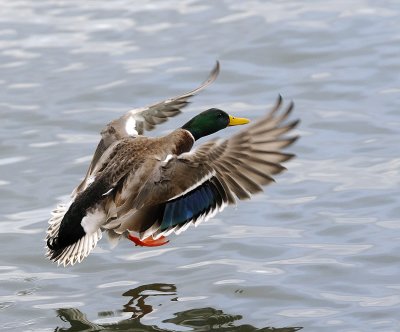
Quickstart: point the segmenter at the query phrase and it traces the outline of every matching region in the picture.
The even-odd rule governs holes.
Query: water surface
[[[293,332],[300,326],[305,331],[398,331],[400,327],[399,213],[398,196],[400,162],[398,145],[399,137],[400,65],[399,4],[395,1],[276,1],[127,1],[21,1],[1,1],[0,24],[0,266],[0,329],[12,331],[171,330],[269,331],[271,327]],[[222,70],[218,81],[198,97],[184,113],[150,134],[160,135],[184,123],[197,112],[209,107],[217,107],[255,120],[273,103],[279,93],[296,103],[295,117],[301,118],[301,140],[289,150],[299,156],[287,164],[288,170],[265,193],[225,211],[201,226],[173,239],[167,247],[140,249],[125,241],[112,251],[105,240],[81,265],[59,269],[44,258],[43,239],[50,211],[58,202],[66,199],[85,172],[102,126],[125,111],[176,95],[194,87],[205,78],[217,58],[221,61]],[[236,128],[229,128],[218,136],[229,136]]]

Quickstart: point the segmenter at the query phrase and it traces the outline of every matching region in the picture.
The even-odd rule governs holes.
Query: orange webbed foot
[[[167,239],[163,236],[157,239],[154,239],[151,237],[146,238],[142,240],[139,238],[128,234],[128,239],[135,243],[135,245],[139,246],[152,247],[161,246],[166,244],[169,243],[169,240],[165,240]]]

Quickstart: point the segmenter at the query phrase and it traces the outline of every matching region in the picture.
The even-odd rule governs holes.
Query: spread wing
[[[86,175],[83,181],[74,191],[72,195],[74,195],[87,187],[88,181],[94,168],[102,155],[112,143],[125,137],[131,136],[142,135],[145,130],[149,131],[155,128],[159,124],[166,122],[171,117],[173,117],[181,113],[181,109],[189,104],[189,99],[201,91],[214,82],[218,75],[220,68],[218,60],[214,67],[205,81],[200,86],[195,89],[176,97],[165,100],[143,108],[140,108],[129,111],[119,118],[112,121],[105,126],[101,132],[102,137],[97,147]]]
[[[241,200],[250,198],[252,194],[263,191],[262,187],[274,181],[272,177],[286,169],[280,164],[290,159],[295,155],[280,151],[294,142],[298,137],[285,137],[284,135],[295,127],[299,121],[285,122],[294,107],[292,102],[285,111],[279,111],[282,101],[280,96],[271,112],[229,139],[209,141],[192,152],[182,154],[172,158],[158,169],[151,179],[143,188],[136,200],[136,209],[145,208],[153,197],[164,197],[164,203],[158,207],[158,218],[153,225],[141,230],[142,237],[152,236],[156,238],[162,235],[167,235],[173,231],[178,234],[192,224],[196,225],[200,222],[209,218],[229,204],[234,204],[237,198]]]

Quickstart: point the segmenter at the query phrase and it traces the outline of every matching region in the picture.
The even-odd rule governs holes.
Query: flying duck
[[[180,96],[166,100],[144,108],[131,110],[119,118],[110,122],[101,132],[101,139],[96,149],[85,178],[72,193],[69,204],[59,204],[52,212],[46,238],[47,257],[60,265],[73,265],[88,256],[102,236],[102,232],[106,232],[111,243],[115,244],[122,238],[127,238],[139,246],[160,246],[168,243],[167,237],[172,233],[179,234],[192,225],[196,226],[239,200],[249,199],[251,195],[263,191],[262,187],[274,181],[272,176],[286,170],[281,164],[295,155],[280,151],[294,142],[298,136],[285,137],[300,121],[286,121],[294,106],[291,102],[286,109],[281,110],[282,100],[280,96],[270,112],[229,138],[210,140],[192,150],[195,141],[230,126],[249,124],[249,119],[235,117],[217,108],[211,108],[199,114],[179,128],[162,137],[147,137],[143,135],[145,130],[152,130],[157,125],[180,113],[187,104],[189,99],[215,81],[219,73],[218,61],[207,79],[197,88]]]

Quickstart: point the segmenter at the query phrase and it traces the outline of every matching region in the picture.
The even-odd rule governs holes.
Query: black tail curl
[[[76,242],[81,238],[85,236],[86,234],[81,224],[82,219],[86,216],[86,210],[82,208],[77,204],[73,203],[67,212],[64,216],[62,221],[57,236],[48,239],[47,244],[48,248],[53,251],[58,251],[63,249]]]
[[[48,248],[53,251],[53,257],[57,253],[61,253],[62,250],[78,241],[86,235],[86,234],[81,224],[82,219],[86,216],[88,209],[98,203],[105,198],[102,194],[110,190],[103,178],[100,178],[91,185],[77,197],[63,217],[57,236],[48,239],[47,244]]]
[[[58,237],[52,237],[47,240],[47,245],[49,249],[54,251],[55,250],[62,249],[59,246],[58,241]]]

